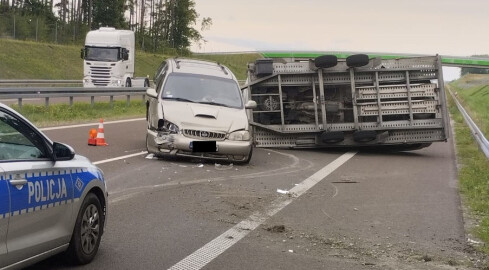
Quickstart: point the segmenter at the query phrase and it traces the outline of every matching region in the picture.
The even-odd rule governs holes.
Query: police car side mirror
[[[53,145],[53,157],[55,161],[62,160],[70,160],[74,158],[75,154],[74,149],[68,145],[56,142],[54,142]]]

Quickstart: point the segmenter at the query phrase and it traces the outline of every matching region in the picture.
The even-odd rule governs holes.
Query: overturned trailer
[[[333,55],[324,55],[314,58],[264,58],[248,65],[248,76],[246,85],[242,89],[245,100],[255,100],[258,106],[254,109],[247,111],[256,147],[276,147],[303,148],[392,145],[403,150],[411,150],[425,147],[434,142],[447,140],[449,128],[441,62],[441,58],[437,56],[393,59],[370,58],[366,55],[361,54],[339,59]]]

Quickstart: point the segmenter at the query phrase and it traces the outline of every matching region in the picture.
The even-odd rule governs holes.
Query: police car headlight
[[[250,139],[250,135],[249,131],[237,131],[230,133],[228,139],[234,141],[249,141]]]

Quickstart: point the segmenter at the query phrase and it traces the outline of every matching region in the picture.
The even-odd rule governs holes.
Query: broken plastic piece
[[[289,194],[289,191],[284,190],[280,189],[277,189],[277,192],[283,194]]]
[[[233,168],[233,163],[231,163],[228,165],[224,165],[216,163],[215,164],[215,169],[218,170],[227,170]]]

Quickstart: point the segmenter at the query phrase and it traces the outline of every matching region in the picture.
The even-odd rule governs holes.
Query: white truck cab
[[[89,31],[86,37],[85,46],[81,51],[81,56],[84,60],[84,72],[83,83],[84,87],[130,87],[134,86],[149,87],[149,80],[146,78],[134,78],[135,52],[135,36],[133,31],[127,30],[120,30],[110,27],[101,27],[100,29]]]

